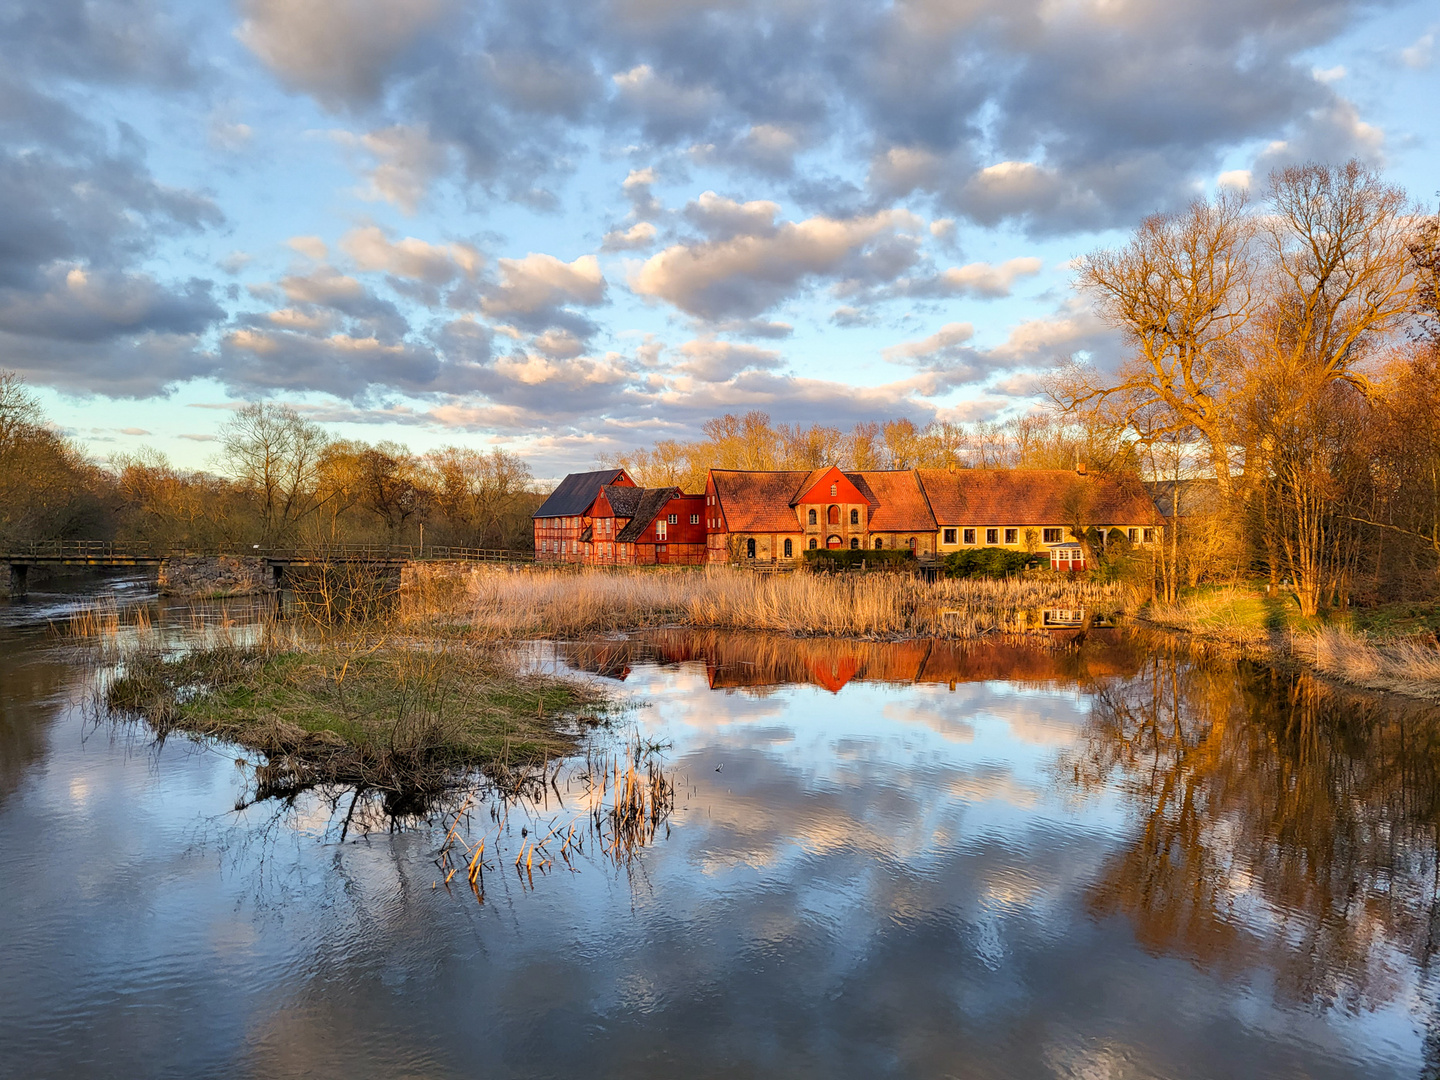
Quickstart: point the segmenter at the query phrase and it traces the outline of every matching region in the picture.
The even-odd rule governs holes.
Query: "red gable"
[[[792,500],[791,505],[810,503],[870,503],[867,499],[837,466],[813,471],[801,485],[799,494]]]

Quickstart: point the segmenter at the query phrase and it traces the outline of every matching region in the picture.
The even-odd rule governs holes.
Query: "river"
[[[1004,645],[865,644],[667,632],[632,641],[536,646],[536,662],[606,680],[635,703],[620,725],[660,744],[677,806],[652,843],[623,864],[596,851],[528,876],[509,864],[527,834],[580,812],[571,774],[557,780],[555,801],[474,814],[467,827],[506,845],[484,877],[483,901],[468,888],[444,888],[435,860],[450,821],[362,824],[339,843],[333,806],[319,798],[236,809],[249,784],[235,748],[176,739],[156,747],[143,731],[98,721],[86,707],[88,665],[47,627],[86,592],[112,590],[186,633],[195,613],[155,601],[141,578],[79,583],[0,606],[0,1069],[4,1077],[676,1077],[1423,1077],[1440,1067],[1440,988],[1436,981],[1440,718],[1422,707],[1336,693],[1308,678],[1185,658],[1161,640],[1101,631],[1075,649],[1044,651]]]

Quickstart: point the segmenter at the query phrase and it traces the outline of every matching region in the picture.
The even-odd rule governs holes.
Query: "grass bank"
[[[1044,573],[1002,580],[972,579],[928,581],[902,574],[826,575],[803,573],[763,575],[732,568],[576,571],[417,563],[406,570],[401,597],[403,615],[414,622],[447,621],[479,639],[543,637],[565,638],[659,627],[687,627],[722,630],[758,630],[804,636],[973,638],[993,633],[1042,635],[1041,613],[1048,608],[1085,609],[1109,615],[1126,611],[1135,598],[1128,586],[1093,582]]]
[[[1269,597],[1257,588],[1200,589],[1173,605],[1152,603],[1139,609],[1138,618],[1155,626],[1183,632],[1199,641],[1263,660],[1297,662],[1331,678],[1364,688],[1392,692],[1428,700],[1440,700],[1440,605],[1405,603],[1341,612],[1322,618],[1305,618],[1291,596]]]

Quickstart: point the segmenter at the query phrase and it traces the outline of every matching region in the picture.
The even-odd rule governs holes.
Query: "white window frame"
[[[961,533],[963,544],[972,546],[976,544],[977,529],[973,528],[964,528]]]
[[[986,545],[999,544],[999,537],[1000,533],[998,528],[986,528]]]
[[[655,524],[655,535],[657,542],[664,542],[667,538],[667,522],[662,520],[657,520]]]
[[[691,514],[690,517],[690,525],[698,525],[700,520],[700,514]]]
[[[1042,542],[1047,544],[1064,542],[1063,533],[1063,528],[1042,528]]]
[[[1019,532],[1018,528],[1007,528],[1004,530],[1005,544],[1017,544],[1019,541]]]
[[[958,532],[957,528],[945,528],[943,531],[943,543],[949,545],[953,545],[957,543],[957,539]]]

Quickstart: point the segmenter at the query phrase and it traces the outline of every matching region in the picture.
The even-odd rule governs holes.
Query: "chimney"
[[[1078,461],[1075,468],[1076,474],[1083,476],[1087,475],[1087,464],[1083,461]]]

